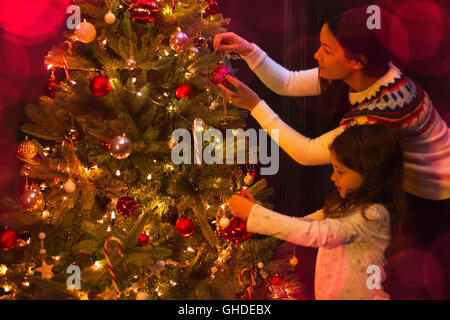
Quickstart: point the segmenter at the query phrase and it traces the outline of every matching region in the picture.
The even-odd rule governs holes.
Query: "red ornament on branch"
[[[119,198],[117,202],[116,208],[119,213],[120,214],[124,216],[129,216],[133,215],[136,209],[137,205],[135,201],[132,197],[128,196],[124,196],[120,198]]]
[[[109,141],[104,140],[100,140],[100,143],[101,147],[105,149],[109,149],[111,144]]]
[[[106,76],[102,75],[98,75],[93,78],[90,82],[90,89],[92,93],[96,96],[101,97],[107,95],[111,89],[111,86],[110,81]]]
[[[182,217],[178,219],[176,223],[176,231],[182,236],[186,237],[191,236],[195,228],[195,224],[194,224],[193,220],[187,217]]]
[[[178,99],[182,99],[189,98],[193,95],[193,91],[191,87],[190,86],[186,84],[181,84],[176,90],[176,96]]]
[[[211,81],[215,84],[220,84],[233,91],[235,91],[235,89],[231,83],[226,79],[226,76],[233,76],[233,72],[232,69],[223,63],[220,63],[211,71],[209,76]]]
[[[9,250],[17,246],[17,233],[10,229],[5,229],[0,231],[0,250]]]
[[[282,283],[282,279],[281,279],[280,275],[276,274],[271,278],[271,284],[274,286],[278,286]]]
[[[143,24],[148,24],[153,22],[157,19],[159,9],[158,5],[156,1],[148,0],[134,0],[132,5],[130,7],[130,18],[135,22]]]
[[[208,6],[205,10],[208,15],[213,15],[218,14],[219,10],[219,6],[217,2],[218,1],[212,0],[207,0],[208,4]]]
[[[249,239],[252,235],[252,233],[248,232],[247,231],[246,227],[247,221],[233,217],[230,222],[230,224],[226,229],[220,228],[220,232],[223,238],[224,238],[232,243],[237,247],[243,242]]]
[[[56,90],[59,85],[59,83],[54,76],[51,76],[51,78],[47,80],[45,84],[44,85],[43,90],[46,96],[51,97],[49,98],[54,98],[56,94]]]
[[[138,241],[139,245],[143,246],[148,245],[150,241],[150,237],[147,234],[143,233],[138,237]]]

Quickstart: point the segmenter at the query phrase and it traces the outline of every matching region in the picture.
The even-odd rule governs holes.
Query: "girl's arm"
[[[242,57],[247,63],[252,70],[265,85],[277,94],[285,96],[311,96],[320,95],[321,93],[318,68],[300,71],[289,71],[274,61],[262,50],[255,44],[253,44],[254,48],[250,54]]]
[[[379,205],[374,205],[366,209],[366,216],[371,220],[366,220],[358,211],[344,218],[328,219],[320,221],[294,217],[285,216],[256,204],[252,208],[247,223],[247,231],[276,237],[283,240],[296,244],[309,247],[321,247],[332,248],[350,243],[356,240],[368,239],[383,236],[390,237],[383,231],[389,223],[389,215],[386,209]]]
[[[330,163],[330,153],[329,146],[336,137],[344,131],[344,127],[341,126],[314,139],[307,138],[281,120],[277,114],[271,110],[271,109],[262,99],[251,112],[252,116],[258,121],[262,128],[267,130],[267,131],[283,150],[287,152],[292,159],[302,165],[325,165]],[[278,140],[273,136],[274,132],[271,131],[278,128]]]

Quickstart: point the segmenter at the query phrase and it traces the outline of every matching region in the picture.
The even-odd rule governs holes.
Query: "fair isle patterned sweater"
[[[344,116],[339,127],[314,139],[306,138],[281,120],[262,99],[252,111],[252,115],[270,135],[272,129],[279,129],[279,144],[294,160],[303,165],[322,165],[330,163],[330,152],[328,147],[336,136],[352,124],[357,124],[379,122],[399,129],[405,162],[404,190],[419,197],[432,200],[442,200],[450,198],[450,129],[437,112],[427,94],[418,83],[402,74],[395,66],[391,66],[390,70],[370,87],[362,92],[349,92],[350,109]],[[262,50],[254,44],[254,50],[248,55],[243,57],[250,67],[264,84],[278,94],[289,96],[311,96],[321,94],[318,68],[302,71],[289,71],[275,62]]]

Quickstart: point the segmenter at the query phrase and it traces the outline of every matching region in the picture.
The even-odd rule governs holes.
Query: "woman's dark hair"
[[[363,183],[358,190],[346,194],[345,199],[341,198],[337,190],[333,191],[325,201],[324,210],[325,217],[330,218],[344,217],[360,208],[365,219],[365,209],[373,203],[382,203],[390,213],[391,232],[392,236],[402,235],[402,222],[407,212],[406,197],[402,189],[403,175],[403,153],[395,130],[381,124],[353,125],[347,129],[332,142],[330,149],[341,163],[350,169],[357,172],[363,176]]]
[[[367,21],[371,15],[367,13],[367,6],[363,6],[347,10],[341,14],[335,15],[325,20],[322,25],[326,24],[331,32],[343,48],[347,58],[359,60],[364,66],[364,70],[368,75],[380,78],[388,72],[391,59],[390,53],[379,40],[382,36],[378,34],[380,31],[376,29],[370,30],[367,25]],[[322,94],[330,95],[330,100],[335,99],[337,94],[342,91],[345,86],[342,81],[331,81],[321,78],[320,81]],[[381,11],[381,26],[383,27],[384,18],[383,11]]]
[[[336,38],[345,51],[347,58],[359,60],[364,66],[364,71],[368,74],[375,77],[382,77],[389,69],[389,64],[391,57],[389,52],[379,40],[382,35],[377,35],[378,29],[368,29],[367,22],[370,16],[366,11],[368,7],[361,7],[350,9],[339,15],[332,17],[325,22],[331,32]],[[360,58],[363,56],[365,59]],[[380,18],[384,16],[382,14]]]

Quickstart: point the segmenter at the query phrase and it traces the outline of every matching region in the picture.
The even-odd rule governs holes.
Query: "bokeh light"
[[[20,0],[18,1],[4,1],[0,2],[0,25],[5,32],[15,37],[24,43],[30,44],[42,42],[59,34],[62,26],[67,16],[66,9],[70,4],[71,0]]]

